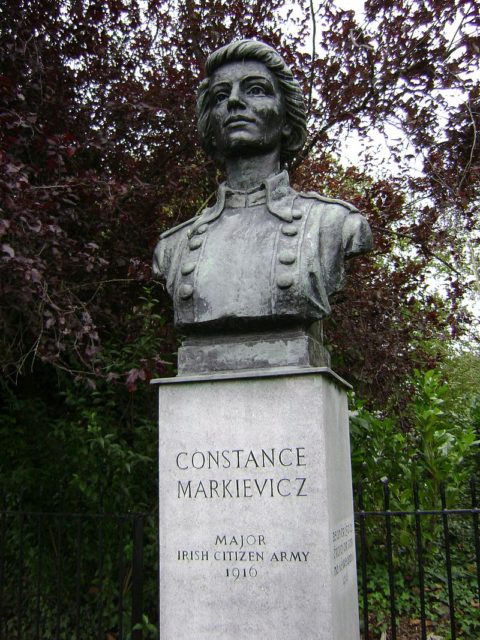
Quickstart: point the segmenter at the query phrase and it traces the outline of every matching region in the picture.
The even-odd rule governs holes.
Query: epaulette
[[[198,216],[192,218],[177,225],[172,228],[167,230],[163,232],[160,236],[161,239],[168,237],[173,234],[187,226],[194,223],[198,218]]]
[[[348,209],[352,213],[359,212],[358,208],[351,204],[347,202],[340,199],[327,197],[319,194],[315,192],[300,192],[299,196],[300,195],[307,198],[313,198],[325,203],[330,204],[336,204],[344,207]]]

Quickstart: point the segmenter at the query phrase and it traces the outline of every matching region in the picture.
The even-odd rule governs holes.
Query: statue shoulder
[[[340,199],[323,196],[313,192],[299,193],[303,198],[317,201],[318,205],[314,205],[311,209],[313,214],[312,223],[318,226],[321,241],[335,247],[335,239],[342,244],[345,257],[349,258],[370,251],[373,243],[371,230],[367,220],[357,207]]]
[[[199,218],[199,216],[196,216],[175,226],[163,232],[160,236],[160,240],[171,237],[172,236],[194,224]]]
[[[198,220],[198,216],[181,223],[163,232],[160,237],[155,249],[153,259],[153,273],[162,280],[166,281],[175,255],[181,245],[184,234]]]
[[[298,195],[306,199],[319,201],[317,202],[328,205],[335,205],[342,208],[346,210],[345,213],[359,213],[358,208],[351,204],[341,199],[337,198],[328,197],[317,193],[312,191],[307,192],[299,192]]]

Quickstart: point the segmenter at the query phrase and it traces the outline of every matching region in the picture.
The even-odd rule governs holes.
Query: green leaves
[[[388,478],[393,501],[398,509],[411,508],[411,489],[413,482],[419,482],[428,504],[435,504],[438,500],[440,487],[444,482],[448,488],[447,497],[450,503],[454,504],[475,468],[475,456],[479,443],[478,437],[467,406],[462,407],[452,406],[449,387],[439,371],[429,370],[424,373],[416,370],[411,381],[404,383],[403,392],[411,396],[400,414],[393,402],[388,410],[373,412],[366,409],[364,404],[352,396],[350,421],[353,473],[355,481],[368,480],[369,486],[378,486],[383,478]],[[378,488],[375,503],[380,507],[383,500]]]
[[[415,511],[413,484],[418,486],[420,509],[441,510],[441,490],[445,491],[447,508],[471,507],[468,485],[469,476],[478,473],[478,424],[475,411],[471,411],[479,397],[478,389],[466,402],[460,403],[456,390],[444,380],[448,369],[445,365],[444,370],[415,371],[398,392],[409,396],[401,410],[393,401],[383,412],[368,411],[362,402],[352,396],[350,417],[354,482],[362,482],[365,510],[381,511],[385,508],[383,483],[388,479],[391,511]],[[397,621],[402,628],[411,628],[412,637],[417,637],[419,621],[419,597],[418,558],[414,543],[417,532],[413,515],[391,518],[393,546],[393,566],[395,578]],[[472,629],[479,625],[478,610],[474,603],[477,593],[475,564],[465,562],[466,558],[474,558],[475,535],[470,518],[449,517],[449,533],[459,637],[471,638]],[[443,637],[448,637],[448,592],[445,569],[444,532],[441,518],[421,516],[421,529],[425,582],[426,614],[428,628]],[[388,630],[390,613],[388,567],[385,543],[385,523],[383,517],[366,518],[367,542],[369,607],[372,614],[372,626],[379,634]]]

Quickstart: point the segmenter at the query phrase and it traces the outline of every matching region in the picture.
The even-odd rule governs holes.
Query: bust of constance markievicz
[[[345,259],[368,251],[373,243],[368,222],[352,205],[313,193],[298,193],[290,186],[286,165],[303,146],[306,138],[306,113],[302,92],[290,69],[279,54],[266,44],[248,39],[232,42],[212,53],[206,63],[206,77],[200,84],[197,102],[198,129],[204,150],[225,170],[226,180],[219,188],[215,204],[205,209],[197,216],[162,234],[154,255],[154,273],[165,283],[174,303],[175,326],[186,336],[184,372],[228,368],[242,368],[289,364],[289,339],[295,340],[330,313],[329,298],[342,288]],[[242,349],[225,364],[223,356],[243,340]],[[260,343],[268,345],[259,361],[250,351]],[[215,340],[230,344],[219,357]],[[272,359],[272,350],[287,350]]]

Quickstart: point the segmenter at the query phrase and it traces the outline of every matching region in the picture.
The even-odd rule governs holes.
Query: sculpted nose
[[[233,87],[228,100],[228,106],[229,110],[241,108],[245,108],[245,104],[241,96],[239,87]]]

